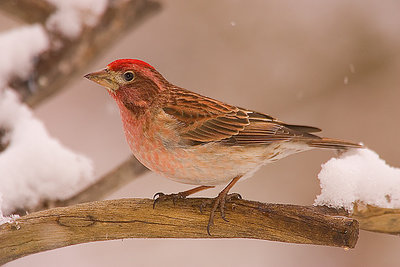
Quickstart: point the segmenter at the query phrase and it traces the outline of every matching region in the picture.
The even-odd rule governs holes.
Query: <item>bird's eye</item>
[[[134,73],[132,71],[128,71],[124,73],[123,76],[124,80],[127,81],[132,81],[134,77]]]

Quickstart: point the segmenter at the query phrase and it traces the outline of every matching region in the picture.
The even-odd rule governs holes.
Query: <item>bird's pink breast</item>
[[[137,120],[132,117],[128,110],[125,109],[125,111],[121,110],[121,115],[123,123],[126,139],[131,150],[137,159],[147,167],[152,170],[170,177],[175,175],[177,169],[179,169],[183,167],[179,160],[182,156],[177,149],[173,151],[167,148],[163,142],[162,136],[165,137],[172,134],[161,125],[155,124],[151,124],[151,126],[145,126],[148,118],[144,117],[138,120]]]

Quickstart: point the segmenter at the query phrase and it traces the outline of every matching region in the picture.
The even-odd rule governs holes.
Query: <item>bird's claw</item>
[[[167,200],[172,199],[172,201],[175,207],[175,205],[177,200],[181,199],[185,199],[186,198],[184,194],[180,193],[170,194],[165,194],[161,192],[157,192],[153,197],[154,202],[153,203],[153,209],[154,209],[156,205],[159,201],[163,201]]]
[[[242,200],[242,196],[238,193],[230,193],[232,194],[228,194],[226,197],[226,201],[229,202],[233,200]]]
[[[160,196],[164,196],[165,194],[161,192],[158,192],[153,196],[153,200],[155,200],[159,198]]]

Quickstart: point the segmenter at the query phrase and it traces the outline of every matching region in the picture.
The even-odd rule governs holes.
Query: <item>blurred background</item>
[[[269,114],[290,123],[322,127],[324,136],[363,142],[368,147],[374,150],[391,165],[399,167],[400,141],[399,137],[400,93],[400,2],[395,0],[377,1],[356,0],[304,1],[276,0],[260,1],[221,0],[217,1],[192,0],[161,1],[162,10],[114,43],[111,49],[97,58],[87,71],[69,83],[68,88],[35,109],[36,116],[43,120],[51,134],[67,146],[92,158],[95,164],[96,175],[101,176],[126,159],[130,154],[123,133],[118,111],[112,100],[104,89],[82,78],[85,73],[99,69],[118,58],[138,58],[150,63],[174,84],[220,100]],[[400,266],[400,241],[399,237],[361,231],[357,248],[348,251],[344,249],[253,240],[187,240],[135,239],[90,243],[58,249],[26,257],[7,264],[7,266],[243,266]],[[320,191],[317,175],[321,165],[334,155],[331,151],[312,151],[292,156],[262,168],[252,178],[239,183],[232,189],[247,199],[265,202],[311,205]],[[109,198],[140,197],[151,198],[155,192],[177,192],[191,188],[149,172],[113,194]],[[0,12],[0,27],[2,31],[17,27],[21,23]],[[213,197],[223,188],[219,187],[198,195]]]

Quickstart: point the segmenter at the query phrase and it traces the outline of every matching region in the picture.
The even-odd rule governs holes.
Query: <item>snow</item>
[[[0,209],[0,225],[4,224],[5,223],[12,223],[21,216],[17,215],[4,216],[2,210]],[[2,195],[0,192],[0,206],[1,208],[2,202]]]
[[[56,7],[56,11],[50,16],[46,22],[46,26],[49,30],[56,31],[62,34],[69,39],[73,39],[77,38],[82,31],[84,26],[94,26],[97,22],[100,17],[106,9],[108,5],[108,0],[45,0],[52,4]]]
[[[400,168],[391,167],[373,151],[369,149],[357,149],[346,152],[338,158],[333,158],[322,165],[322,169],[318,176],[321,187],[321,194],[315,199],[315,205],[325,205],[336,208],[342,207],[351,212],[353,211],[353,203],[359,202],[384,208],[400,208]]]
[[[0,34],[0,129],[4,128],[9,131],[8,135],[0,141],[8,141],[10,146],[0,153],[0,222],[13,221],[13,217],[3,217],[16,209],[28,209],[34,207],[43,200],[61,200],[70,197],[94,181],[92,162],[88,158],[74,153],[49,136],[43,124],[35,118],[29,108],[19,102],[15,93],[10,89],[5,89],[10,78],[17,77],[27,79],[32,75],[36,58],[43,52],[50,48],[49,38],[44,27],[39,24],[34,24],[5,32]],[[57,10],[49,19],[47,27],[62,27],[57,29],[64,30],[67,37],[79,34],[83,25],[91,26],[95,24],[99,15],[103,13],[108,2],[104,0],[98,1],[65,1],[47,0],[56,6]]]
[[[4,33],[0,34],[0,88],[2,88],[6,85],[9,78],[15,76],[22,78],[28,78],[27,76],[32,72],[34,59],[37,55],[46,50],[49,46],[49,42],[48,37],[43,27],[38,24],[35,24],[30,26],[21,27],[15,30],[8,31]]]
[[[35,118],[28,107],[20,103],[16,94],[10,88],[0,91],[0,125],[10,131],[7,139],[10,143],[5,150],[0,153],[0,193],[2,197],[1,210],[6,215],[17,209],[33,208],[43,200],[62,200],[71,197],[94,181],[93,168],[91,160],[70,150],[62,145],[55,139],[49,136],[42,122]]]

